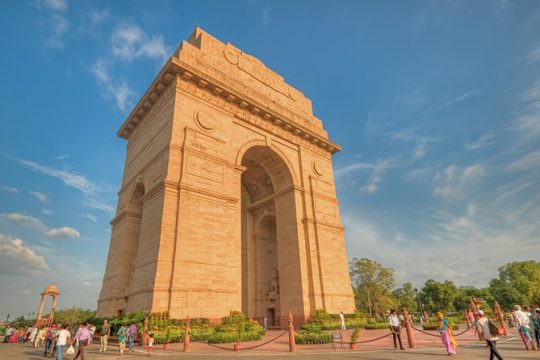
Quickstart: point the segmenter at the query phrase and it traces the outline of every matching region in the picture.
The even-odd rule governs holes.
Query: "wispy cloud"
[[[513,122],[513,129],[519,133],[521,137],[520,141],[524,142],[537,141],[540,137],[540,78],[538,78],[521,94],[521,102],[524,106],[523,113]]]
[[[114,213],[114,208],[99,199],[99,194],[104,191],[102,187],[89,180],[87,177],[82,174],[69,170],[52,167],[40,164],[34,161],[15,157],[14,159],[22,165],[29,169],[51,177],[59,179],[67,186],[81,191],[85,196],[83,203],[85,206],[91,209],[98,209],[110,214]]]
[[[485,133],[481,136],[475,140],[471,142],[465,144],[465,149],[468,150],[475,150],[489,146],[493,144],[496,136],[496,132],[493,130],[489,130],[489,131]]]
[[[96,9],[91,9],[89,13],[89,16],[90,22],[93,27],[101,24],[105,22],[110,16],[109,10],[107,9],[98,10]]]
[[[80,215],[84,218],[86,218],[95,223],[97,223],[97,218],[96,216],[89,213],[85,213],[82,215]]]
[[[437,106],[429,108],[423,112],[424,114],[433,112],[441,110],[449,107],[461,102],[466,101],[479,96],[483,93],[484,89],[473,89],[456,96],[449,99]]]
[[[532,49],[527,55],[525,59],[527,64],[529,64],[529,65],[537,62],[540,61],[540,44],[535,45]]]
[[[361,191],[368,194],[374,194],[379,190],[382,179],[383,174],[392,166],[392,160],[388,159],[383,159],[385,160],[380,160],[374,165],[373,170],[366,184],[361,187]]]
[[[54,214],[54,212],[50,209],[44,208],[41,210],[41,214],[42,213],[49,216]]]
[[[63,40],[64,35],[66,34],[70,26],[65,14],[68,10],[68,2],[65,0],[38,0],[37,3],[39,8],[45,10],[48,15],[48,21],[51,28],[51,33],[44,42],[44,46],[50,48],[62,49],[64,47]]]
[[[506,167],[506,171],[523,171],[535,169],[540,169],[540,150],[537,151],[534,151],[524,155],[508,164]]]
[[[265,8],[262,13],[262,23],[264,27],[268,26],[270,21],[270,17],[269,8]]]
[[[124,79],[115,79],[109,74],[107,62],[101,59],[91,66],[90,71],[97,80],[98,84],[102,86],[103,90],[102,94],[105,99],[113,101],[116,107],[123,112],[127,112],[132,105],[135,92],[131,90]]]
[[[70,155],[66,153],[67,154],[64,154],[58,155],[54,157],[57,161],[58,160],[62,161],[67,159],[70,158]]]
[[[0,269],[3,274],[24,275],[32,275],[39,271],[46,271],[50,270],[48,265],[44,257],[38,254],[32,249],[24,245],[23,240],[17,238],[13,239],[0,233],[0,257],[3,261],[0,261]]]
[[[84,175],[71,171],[49,167],[44,165],[42,165],[30,160],[19,158],[15,158],[18,162],[31,170],[39,172],[45,175],[60,179],[64,184],[68,186],[76,189],[81,191],[86,194],[90,194],[94,192],[98,191],[98,187],[87,179]]]
[[[47,195],[43,193],[35,191],[30,191],[29,194],[34,198],[39,201],[43,203],[47,203],[48,201],[49,200]]]
[[[1,190],[5,192],[15,194],[19,193],[19,189],[14,187],[8,186],[2,186],[0,189]]]
[[[433,191],[433,196],[443,197],[456,196],[461,194],[469,184],[480,180],[485,174],[485,167],[481,164],[477,164],[462,168],[454,164],[446,167],[444,170],[437,173],[434,178],[435,187]]]
[[[149,36],[141,27],[133,23],[122,23],[115,28],[111,36],[111,46],[112,54],[115,58],[123,60],[132,60],[138,58],[146,58],[164,60],[169,54],[169,50],[165,43],[162,35]]]

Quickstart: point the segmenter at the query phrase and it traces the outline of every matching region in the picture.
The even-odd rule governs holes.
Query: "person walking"
[[[71,336],[70,332],[67,329],[65,325],[59,325],[59,329],[57,333],[56,348],[56,359],[58,360],[62,360],[63,352],[68,340]]]
[[[53,335],[53,327],[52,325],[48,325],[45,329],[45,346],[43,356],[46,357],[47,357],[49,353],[52,349]]]
[[[151,333],[147,333],[147,337],[146,341],[147,347],[147,356],[152,356],[152,354],[154,343],[153,333],[149,332]]]
[[[392,333],[394,346],[394,350],[397,350],[397,342],[399,342],[399,346],[400,350],[405,350],[403,347],[401,338],[400,333],[401,329],[400,324],[400,320],[395,309],[391,309],[390,311],[390,315],[388,316],[389,326]]]
[[[478,310],[476,313],[477,318],[476,323],[476,328],[478,332],[483,338],[486,342],[490,350],[490,360],[493,360],[494,355],[498,360],[503,360],[502,355],[498,351],[496,344],[498,340],[498,336],[494,335],[490,330],[489,319],[485,315],[484,311]]]
[[[107,351],[108,338],[110,335],[110,325],[109,325],[107,320],[104,320],[104,321],[100,334],[100,352],[104,352]]]
[[[74,338],[74,339],[78,344],[78,350],[74,358],[74,360],[76,360],[80,355],[81,359],[81,360],[85,360],[84,353],[84,349],[88,344],[91,337],[90,331],[89,331],[88,327],[84,324],[80,324],[80,326]]]
[[[536,346],[531,335],[530,326],[529,328],[530,320],[529,316],[524,313],[519,305],[515,305],[513,313],[515,323],[517,327],[523,342],[527,349],[530,342],[532,349],[536,349]]]
[[[436,316],[439,321],[437,326],[437,330],[438,330],[441,336],[441,340],[446,349],[448,355],[456,355],[457,353],[456,349],[457,345],[453,335],[453,332],[450,325],[444,317],[441,312],[436,312]]]
[[[117,333],[119,346],[119,355],[122,356],[124,352],[127,338],[128,334],[128,329],[126,326],[126,324],[122,324],[120,328]]]
[[[341,330],[343,331],[346,331],[345,318],[343,312],[341,311],[339,315],[340,322],[341,326]]]
[[[540,308],[536,308],[535,310],[534,307],[531,311],[531,315],[530,318],[535,335],[535,337],[537,348],[540,348]]]
[[[128,342],[129,347],[129,351],[132,352],[134,351],[134,341],[137,335],[137,326],[133,323],[129,326],[128,331],[128,338],[129,344]]]

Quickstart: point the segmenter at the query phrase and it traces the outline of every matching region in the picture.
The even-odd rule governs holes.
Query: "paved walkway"
[[[359,345],[358,351],[352,351],[347,348],[333,352],[331,345],[298,346],[298,353],[288,353],[285,348],[287,339],[286,335],[281,338],[284,342],[268,344],[264,347],[254,350],[235,352],[215,349],[201,343],[192,343],[192,353],[181,353],[179,349],[165,350],[160,346],[156,347],[154,357],[166,359],[221,359],[225,360],[255,358],[263,360],[286,359],[303,360],[311,359],[338,360],[361,359],[383,360],[396,359],[417,359],[426,360],[447,358],[445,351],[437,338],[433,337],[434,341],[427,344],[429,336],[422,337],[415,332],[418,348],[404,351],[393,351],[393,346],[390,338],[385,338],[373,343]],[[513,333],[499,343],[498,348],[506,359],[540,359],[540,351],[525,351],[521,340]],[[483,343],[467,333],[457,338],[460,344],[457,357],[468,360],[487,359],[489,351]],[[0,344],[0,359],[7,359],[20,360],[27,359],[34,360],[43,359],[42,354],[43,348],[35,349],[27,344]],[[106,354],[98,352],[99,346],[94,344],[90,346],[86,352],[86,359],[106,359],[117,358],[117,348],[112,346]],[[125,354],[126,359],[146,357],[146,352],[139,348],[134,352]],[[375,338],[376,333],[381,331],[372,330],[363,332],[364,338],[360,337],[359,341],[370,338]],[[279,330],[274,334],[268,334],[266,339],[270,339],[270,335],[279,335]],[[67,360],[71,360],[74,356],[63,356]],[[232,344],[222,346],[232,348]],[[241,345],[247,347],[247,343]],[[468,339],[462,337],[467,335]]]

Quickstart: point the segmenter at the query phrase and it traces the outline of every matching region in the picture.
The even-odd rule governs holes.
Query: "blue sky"
[[[458,285],[486,286],[499,266],[511,261],[540,259],[540,2],[531,1],[126,1],[13,0],[0,2],[0,41],[4,44],[0,64],[0,279],[0,318],[36,312],[40,292],[51,282],[57,283],[61,293],[59,308],[75,305],[95,309],[105,265],[110,235],[109,221],[113,219],[125,153],[125,140],[116,137],[116,130],[172,52],[197,26],[255,56],[312,99],[315,115],[322,119],[331,139],[344,147],[334,158],[334,168],[349,257],[368,257],[395,269],[398,282],[411,281],[419,287],[429,278],[454,280]]]

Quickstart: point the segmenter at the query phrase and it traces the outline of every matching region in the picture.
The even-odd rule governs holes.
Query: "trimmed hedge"
[[[331,334],[325,333],[305,332],[301,331],[301,332],[295,334],[295,338],[296,344],[302,345],[311,344],[323,344],[332,342],[332,338]]]

